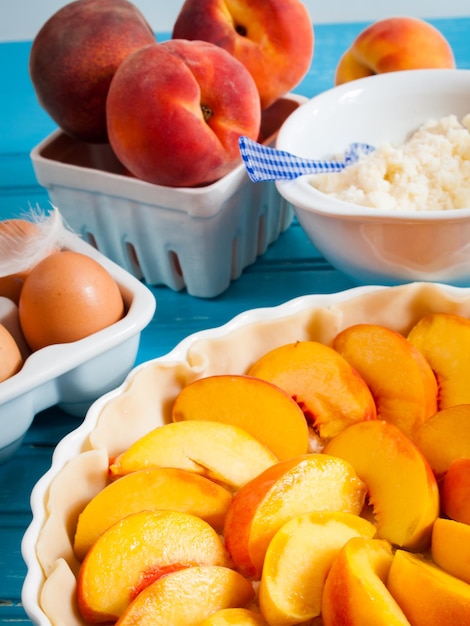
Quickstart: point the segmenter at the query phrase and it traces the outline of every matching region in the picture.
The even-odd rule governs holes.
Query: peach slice
[[[191,420],[166,424],[153,430],[134,443],[129,449],[118,456],[110,466],[111,476],[118,476],[149,467],[176,467],[192,471],[237,489],[273,464],[278,460],[273,453],[245,430],[234,425],[213,421]]]
[[[419,428],[415,433],[413,439],[415,443],[427,459],[435,474],[439,477],[446,472],[453,460],[460,457],[470,457],[470,404],[463,404],[441,409]]]
[[[430,365],[436,375],[439,390],[438,395],[438,408],[443,409],[454,405],[470,403],[470,387],[467,374],[470,369],[470,320],[458,315],[449,313],[434,313],[423,316],[415,325],[408,334],[409,341],[418,348]]]
[[[206,619],[200,622],[198,626],[269,626],[261,614],[246,608],[226,608],[216,612]]]
[[[228,374],[211,376],[199,379],[184,387],[175,400],[172,411],[172,421],[193,420],[208,420],[232,424],[245,430],[270,449],[279,460],[287,459],[307,452],[309,443],[308,427],[304,415],[296,403],[283,391],[274,385],[260,379],[250,376]]]
[[[118,618],[132,601],[147,586],[170,572],[196,565],[209,565],[228,566],[229,562],[226,551],[219,536],[210,525],[196,516],[176,511],[143,511],[125,517],[103,533],[88,552],[80,568],[77,581],[77,599],[80,612],[88,622],[108,622]]]
[[[93,544],[106,529],[127,515],[144,510],[172,510],[190,513],[203,519],[217,530],[222,529],[227,511],[232,500],[232,495],[228,490],[204,477],[185,470],[170,468],[155,468],[131,473],[108,485],[91,500],[79,516],[74,539],[74,551],[78,559],[82,559]]]
[[[446,572],[430,561],[420,555],[412,554],[403,550],[397,550],[391,565],[387,580],[387,587],[413,626],[423,626],[431,624],[435,626],[468,626],[470,622],[470,585]]]
[[[457,458],[452,462],[444,476],[440,485],[441,505],[442,512],[448,517],[452,519],[466,524],[470,524],[470,457],[468,458]]]
[[[328,439],[336,434],[349,424],[364,420],[374,419],[376,415],[375,403],[367,385],[347,361],[331,348],[319,342],[313,341],[300,341],[279,346],[266,353],[250,367],[248,374],[269,381],[286,391],[301,407],[307,419],[322,438]]]
[[[387,589],[385,583],[393,558],[391,544],[385,540],[354,537],[348,541],[335,558],[326,578],[322,600],[322,616],[324,626],[363,626],[370,623],[376,626],[410,626],[401,609]]]
[[[326,445],[324,452],[344,459],[351,463],[360,479],[367,485],[369,501],[372,506],[377,524],[377,535],[399,546],[415,550],[424,549],[430,545],[432,526],[439,513],[439,496],[437,482],[425,458],[411,440],[396,425],[380,420],[376,420],[352,425],[340,433]]]
[[[154,626],[158,624],[169,626],[192,626],[201,622],[212,614],[224,608],[244,607],[254,598],[254,590],[251,584],[237,572],[229,568],[217,566],[193,566],[162,577],[142,591],[117,622],[115,626]]]
[[[377,530],[374,525],[361,517],[350,513],[317,511],[296,517],[285,523],[277,532],[271,540],[266,553],[259,591],[259,600],[260,610],[271,626],[285,626],[304,622],[320,615],[324,582],[335,557],[350,538],[357,536],[372,538]]]
[[[278,463],[266,470],[239,490],[235,496],[227,513],[224,532],[226,546],[237,569],[247,577],[260,578],[265,554],[270,541],[276,532],[284,523],[295,516],[314,511],[342,511],[359,514],[363,507],[366,489],[349,463],[341,459],[322,454],[308,454]]]
[[[445,571],[470,584],[470,525],[453,520],[442,518],[438,518],[433,527],[431,550],[431,555],[434,562]]]
[[[437,410],[437,383],[432,369],[418,349],[402,335],[383,326],[365,323],[352,325],[339,333],[332,342],[332,347],[344,357],[366,382],[375,400],[378,418],[395,424],[409,436]]]

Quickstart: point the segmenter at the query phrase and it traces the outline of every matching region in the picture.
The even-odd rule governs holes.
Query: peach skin
[[[369,624],[376,626],[411,626],[400,607],[386,588],[385,582],[393,559],[393,553],[390,543],[385,540],[356,537],[348,541],[335,558],[326,578],[322,600],[322,616],[324,626],[362,626]]]
[[[225,567],[215,566],[193,566],[162,577],[142,591],[117,622],[115,626],[155,626],[159,624],[167,626],[192,626],[200,623],[214,613],[225,608],[245,607],[255,596],[252,585],[236,571]]]
[[[166,424],[153,430],[138,440],[127,450],[118,456],[110,466],[110,473],[113,478],[141,469],[152,467],[175,467],[191,471],[233,488],[238,489],[278,460],[273,453],[245,430],[233,425],[220,422],[200,420],[189,420]]]
[[[154,184],[173,187],[195,187],[211,183],[226,175],[241,163],[238,141],[242,134],[256,140],[260,132],[261,112],[258,93],[254,81],[246,68],[224,49],[208,42],[174,39],[144,47],[127,57],[121,64],[113,76],[106,103],[107,126],[110,143],[119,160],[134,176]]]
[[[393,559],[387,579],[387,587],[413,626],[427,626],[431,624],[435,626],[467,626],[470,622],[470,585],[444,571],[429,560],[424,559],[421,555],[417,555],[398,549]]]
[[[174,571],[197,565],[229,566],[229,559],[219,535],[206,522],[190,514],[172,511],[144,511],[126,516],[102,534],[88,552],[80,568],[77,580],[77,601],[81,615],[89,622],[109,622],[119,618],[132,601],[150,584]]]
[[[82,0],[67,3],[47,20],[34,39],[30,54],[29,71],[39,102],[56,123],[67,133],[82,141],[107,142],[106,113],[106,99],[110,83],[116,70],[124,59],[133,51],[156,41],[155,35],[143,15],[134,4],[125,0]]]
[[[437,410],[437,384],[432,369],[423,356],[403,335],[382,326],[371,324],[355,324],[340,332],[333,340],[332,347],[342,355],[359,374],[367,384],[375,400],[378,418],[393,423],[409,436]]]
[[[451,519],[470,525],[470,457],[466,458],[456,458],[449,466],[444,476],[440,485],[441,505],[441,509],[444,514]]]
[[[422,353],[435,373],[438,384],[438,408],[441,409],[460,404],[470,403],[470,386],[468,382],[467,373],[470,369],[470,321],[464,317],[450,313],[434,313],[423,316],[409,332],[408,338]]]
[[[282,525],[293,517],[313,511],[342,511],[358,514],[362,511],[365,497],[365,486],[359,479],[349,463],[341,459],[322,454],[310,454],[277,463],[241,488],[235,496],[227,514],[224,529],[225,544],[236,568],[247,577],[260,579],[266,551],[272,538]]]
[[[232,500],[232,494],[223,487],[204,477],[185,470],[170,468],[142,469],[125,476],[107,486],[91,500],[79,516],[74,539],[74,550],[77,558],[82,559],[93,544],[106,529],[129,514],[145,510],[170,510],[190,513],[203,519],[217,530],[222,529],[227,511]]]
[[[280,461],[306,453],[309,445],[308,427],[303,412],[292,398],[278,387],[268,382],[251,376],[237,375],[216,375],[199,379],[183,388],[175,400],[172,410],[172,418],[175,422],[185,420],[209,420],[232,424],[245,430],[270,450]]]
[[[306,622],[320,615],[324,583],[329,570],[337,554],[350,538],[357,536],[372,538],[375,534],[376,530],[374,525],[361,517],[350,513],[317,511],[296,517],[287,522],[279,529],[271,540],[266,553],[259,590],[259,602],[260,610],[271,626],[284,626]]]
[[[448,407],[437,412],[415,432],[413,440],[426,458],[435,474],[439,478],[446,472],[452,462],[459,457],[470,457],[470,404],[462,404]]]
[[[359,78],[375,74],[412,69],[443,68],[451,69],[455,67],[455,61],[453,51],[448,41],[440,31],[429,23],[419,18],[404,16],[387,18],[374,22],[361,32],[339,60],[336,70],[335,83],[337,85]]]
[[[268,381],[280,387],[294,399],[302,409],[308,421],[322,439],[329,439],[351,423],[364,420],[375,419],[376,411],[374,400],[365,382],[344,358],[330,347],[315,341],[303,341],[283,345],[273,349],[265,354],[250,367],[248,374]]]
[[[224,48],[246,67],[255,81],[260,97],[262,109],[267,107],[296,86],[309,70],[314,50],[314,32],[309,14],[303,3],[298,0],[266,0],[262,2],[255,0],[186,0],[181,9],[173,28],[172,38],[195,39],[209,41]]]
[[[353,466],[358,476],[367,485],[369,502],[372,506],[377,526],[377,536],[388,540],[393,544],[413,550],[425,549],[430,546],[432,526],[439,513],[439,496],[437,483],[432,471],[423,455],[408,437],[396,425],[380,420],[376,420],[352,425],[340,433],[326,445],[324,452],[346,460]]]
[[[470,584],[470,525],[450,519],[442,518],[438,518],[433,527],[431,547],[431,555],[434,562],[445,571],[467,583]]]

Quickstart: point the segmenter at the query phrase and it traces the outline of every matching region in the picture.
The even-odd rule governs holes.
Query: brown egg
[[[0,235],[6,239],[0,239],[0,253],[4,259],[15,255],[15,256],[28,258],[28,252],[36,239],[40,231],[40,227],[34,222],[23,219],[9,219],[0,222]],[[0,296],[8,297],[18,305],[19,297],[25,279],[31,268],[27,267],[24,271],[19,272],[15,272],[7,276],[0,276]],[[44,256],[50,253],[50,249],[44,250]],[[53,251],[57,251],[56,247]]]
[[[23,360],[19,348],[14,338],[4,325],[0,323],[0,382],[1,382],[9,378],[18,372],[22,368]]]
[[[24,282],[19,301],[19,315],[21,327],[26,340],[32,350],[37,350],[48,345],[75,341],[86,337],[107,327],[121,319],[124,313],[124,302],[117,283],[105,268],[95,260],[84,254],[72,251],[60,251],[50,255],[37,264],[31,271]]]

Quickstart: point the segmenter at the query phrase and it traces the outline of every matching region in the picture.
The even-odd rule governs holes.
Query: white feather
[[[29,270],[46,256],[56,249],[66,247],[74,239],[78,237],[65,223],[59,209],[53,206],[53,210],[48,213],[38,208],[31,208],[29,212],[19,218],[33,223],[38,227],[37,232],[25,238],[21,228],[10,227],[8,231],[0,229],[0,277]]]

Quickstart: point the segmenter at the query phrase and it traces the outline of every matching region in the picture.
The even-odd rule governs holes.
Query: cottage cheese
[[[431,211],[464,208],[470,208],[470,113],[463,118],[462,123],[453,115],[426,122],[402,145],[398,146],[384,144],[341,172],[315,175],[311,181],[312,185],[319,190],[346,202],[387,210],[404,211]]]

